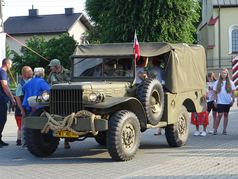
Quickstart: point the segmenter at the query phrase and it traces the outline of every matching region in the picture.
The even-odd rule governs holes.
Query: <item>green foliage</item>
[[[21,52],[23,53],[19,55],[15,52],[13,52],[14,56],[13,60],[14,64],[13,65],[14,69],[18,72],[20,72],[22,67],[27,65],[33,68],[38,67],[44,67],[47,71],[49,62],[51,59],[56,58],[60,60],[62,64],[65,68],[69,68],[70,67],[70,63],[69,56],[72,55],[74,50],[76,46],[76,42],[74,40],[72,36],[71,38],[68,34],[65,34],[61,35],[57,38],[53,38],[47,41],[42,37],[37,36],[33,36],[33,37],[26,41],[26,46],[29,48],[22,47]],[[49,60],[49,61],[47,61],[41,57],[30,50],[28,48],[32,49],[33,50],[42,56]]]
[[[9,58],[10,58],[11,52],[10,48],[8,47],[10,46],[6,46],[6,57]]]
[[[86,0],[86,10],[91,19],[95,24],[94,28],[89,32],[88,41],[93,42],[98,41],[102,43],[109,42],[128,42],[133,40],[134,32],[136,29],[139,41],[164,41],[173,43],[177,42],[194,43],[194,34],[196,30],[195,26],[199,19],[200,13],[200,6],[198,1],[194,0],[145,0],[141,1],[135,0]]]
[[[62,34],[58,39],[54,38],[50,39],[47,43],[46,53],[49,60],[50,59],[56,58],[59,59],[64,67],[68,69],[70,68],[71,64],[69,59],[70,55],[72,55],[76,46],[76,42],[74,41],[73,37],[71,37],[67,34]]]

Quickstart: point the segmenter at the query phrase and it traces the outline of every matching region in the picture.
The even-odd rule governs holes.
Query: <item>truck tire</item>
[[[189,134],[189,117],[187,109],[183,106],[182,106],[178,114],[178,118],[176,123],[174,124],[168,125],[165,129],[165,134],[168,144],[172,147],[179,147],[185,144],[187,141]]]
[[[164,108],[164,93],[163,88],[161,84],[158,80],[154,79],[148,79],[144,81],[143,84],[138,87],[137,94],[138,98],[141,102],[144,108],[147,115],[148,123],[150,123],[152,125],[157,125],[161,119],[163,114]]]
[[[106,143],[107,139],[107,131],[99,131],[97,135],[95,137],[96,142],[101,145],[104,146],[106,146],[107,141]]]
[[[40,129],[32,129],[26,128],[25,130],[26,144],[27,148],[32,155],[39,157],[45,157],[49,156],[53,153],[54,153],[58,146],[59,142],[59,138],[57,138],[53,136],[51,130],[50,132],[46,134],[42,134]],[[31,115],[33,116],[40,116],[42,112],[42,110],[38,110]]]
[[[109,153],[113,160],[120,161],[127,161],[132,159],[135,155],[138,149],[140,142],[140,124],[138,119],[136,115],[133,113],[124,109],[113,114],[109,121],[109,126],[107,138],[107,146]]]

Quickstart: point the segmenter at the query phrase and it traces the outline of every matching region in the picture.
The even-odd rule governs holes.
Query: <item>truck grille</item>
[[[66,116],[72,113],[73,112],[77,112],[82,109],[82,91],[78,89],[52,89],[50,93],[50,112],[51,114],[55,114],[63,116]]]

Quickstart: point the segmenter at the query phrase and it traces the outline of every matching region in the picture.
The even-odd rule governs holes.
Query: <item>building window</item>
[[[232,53],[238,53],[238,29],[233,29],[232,32]]]
[[[237,55],[238,51],[238,25],[232,25],[231,27],[230,25],[229,32],[229,51],[230,55],[232,52],[233,54],[236,53]]]

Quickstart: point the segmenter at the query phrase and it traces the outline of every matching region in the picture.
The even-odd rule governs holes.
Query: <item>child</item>
[[[196,127],[196,131],[194,132],[194,136],[198,136],[199,135],[204,137],[208,134],[206,134],[206,130],[208,123],[208,115],[207,111],[203,111],[205,112],[201,112],[199,113],[193,112],[191,116],[191,120],[192,124],[194,124]],[[199,125],[203,125],[203,130],[201,133],[199,130]]]

